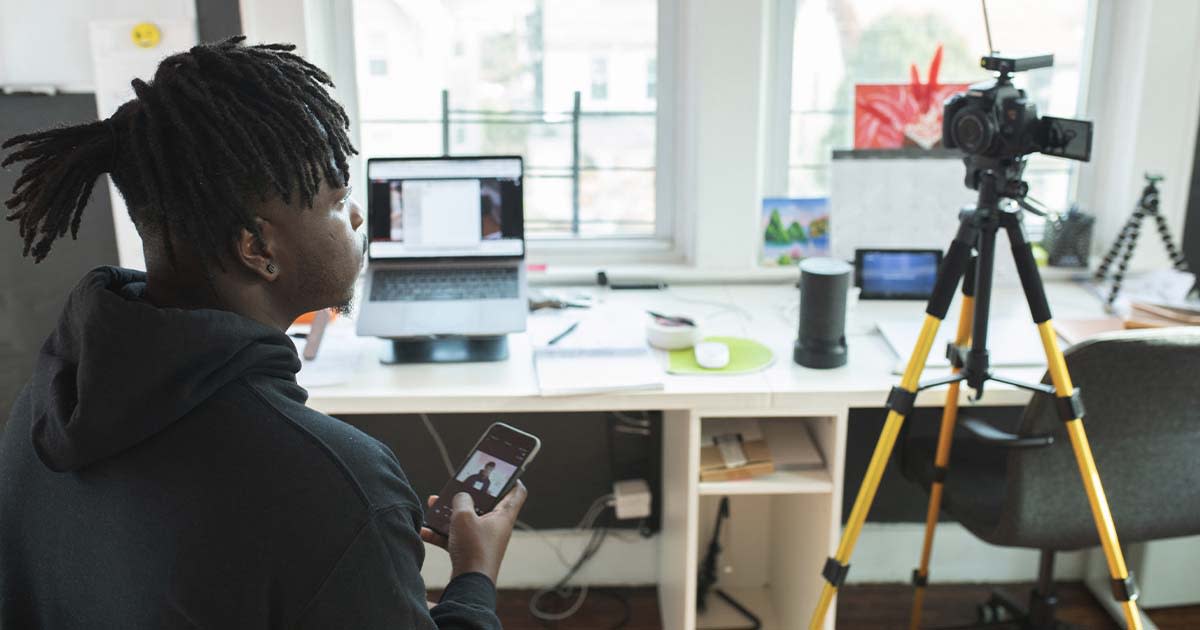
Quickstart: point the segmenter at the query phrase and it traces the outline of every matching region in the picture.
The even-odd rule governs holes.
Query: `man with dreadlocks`
[[[32,379],[20,394],[0,443],[0,627],[13,630],[75,628],[419,628],[497,628],[494,582],[526,490],[520,485],[491,513],[477,517],[468,494],[456,496],[448,541],[422,529],[422,506],[391,450],[352,427],[305,407],[306,393],[294,380],[301,363],[284,331],[299,314],[328,307],[347,308],[364,254],[360,209],[349,197],[347,115],[326,91],[330,77],[281,45],[245,46],[236,38],[167,57],[149,83],[134,79],[135,96],[107,120],[17,136],[4,143],[4,166],[25,163],[7,205],[32,258],[42,261],[57,238],[77,230],[97,177],[109,172],[143,240],[147,273],[105,266],[86,275],[68,299],[59,323],[40,352]],[[422,540],[448,548],[453,576],[436,606],[427,602],[420,572],[425,550]]]

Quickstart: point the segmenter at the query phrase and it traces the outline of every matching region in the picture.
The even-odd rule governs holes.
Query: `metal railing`
[[[571,216],[569,225],[571,236],[578,236],[582,225],[593,223],[613,223],[607,220],[583,218],[581,206],[581,173],[599,171],[655,172],[655,166],[591,166],[582,164],[580,133],[581,122],[588,117],[656,117],[656,111],[584,110],[581,105],[581,92],[574,91],[571,111],[458,109],[452,109],[449,90],[441,90],[441,116],[437,119],[366,119],[363,123],[402,124],[440,124],[441,151],[444,156],[453,155],[451,127],[455,125],[571,125],[571,161],[569,165],[557,166],[525,164],[525,177],[532,179],[571,179]],[[625,221],[621,223],[640,224],[644,223]],[[558,223],[550,219],[547,223]]]

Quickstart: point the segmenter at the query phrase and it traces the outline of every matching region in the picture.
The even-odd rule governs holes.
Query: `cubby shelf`
[[[750,479],[729,481],[699,482],[699,495],[763,495],[786,494],[816,494],[832,492],[833,486],[832,478],[826,469],[805,471],[777,471],[771,474]]]

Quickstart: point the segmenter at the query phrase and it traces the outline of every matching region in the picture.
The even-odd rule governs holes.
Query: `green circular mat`
[[[718,374],[725,375],[750,373],[764,369],[771,364],[774,358],[772,351],[761,343],[747,338],[713,336],[704,338],[703,341],[722,342],[729,346],[730,354],[730,361],[725,367],[718,369],[708,369],[700,366],[695,360],[692,348],[669,351],[668,373],[680,375],[705,374]]]

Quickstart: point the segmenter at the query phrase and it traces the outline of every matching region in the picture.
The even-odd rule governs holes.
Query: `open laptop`
[[[522,158],[513,156],[481,157],[398,158],[370,159],[367,164],[368,264],[363,302],[356,322],[359,336],[402,338],[450,335],[476,337],[496,336],[525,330],[528,305],[524,264]]]

